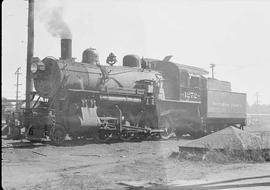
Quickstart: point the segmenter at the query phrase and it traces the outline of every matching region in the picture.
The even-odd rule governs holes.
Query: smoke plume
[[[62,1],[43,0],[39,1],[36,2],[38,2],[37,7],[36,9],[40,20],[45,26],[47,30],[51,35],[55,37],[66,38],[70,39],[72,38],[72,34],[67,24],[64,20],[63,18],[64,6],[64,2]]]

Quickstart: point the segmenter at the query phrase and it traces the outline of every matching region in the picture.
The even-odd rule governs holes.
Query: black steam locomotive
[[[175,134],[180,135],[187,133],[198,136],[233,125],[239,127],[244,127],[246,118],[246,94],[231,92],[230,83],[204,77],[208,72],[200,68],[177,64],[169,61],[170,57],[166,57],[164,60],[144,59],[134,55],[126,55],[123,59],[123,66],[113,66],[116,60],[112,53],[107,59],[109,66],[101,65],[94,49],[86,49],[83,53],[82,62],[76,62],[72,57],[71,39],[61,39],[61,58],[47,57],[42,60],[35,58],[32,63],[31,70],[37,97],[28,117],[28,123],[26,127],[26,137],[30,140],[42,139],[48,136],[54,143],[59,144],[65,139],[66,134],[73,138],[82,137],[93,137],[101,141],[107,141],[113,139],[129,140],[134,139],[160,138],[167,139]]]

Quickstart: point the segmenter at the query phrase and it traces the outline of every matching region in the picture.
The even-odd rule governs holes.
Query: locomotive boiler
[[[45,98],[51,98],[55,95],[57,90],[60,86],[65,89],[96,90],[101,90],[105,88],[133,88],[136,86],[137,82],[145,80],[154,81],[159,79],[157,75],[159,75],[158,73],[153,71],[147,70],[143,70],[139,68],[131,67],[103,66],[99,64],[98,56],[95,52],[95,49],[86,49],[83,53],[83,57],[82,62],[76,62],[74,58],[72,58],[70,54],[71,50],[67,51],[66,49],[71,49],[71,39],[62,39],[62,52],[60,60],[56,59],[53,57],[47,57],[42,60],[32,64],[32,72],[34,80],[34,85],[36,90],[39,95]]]

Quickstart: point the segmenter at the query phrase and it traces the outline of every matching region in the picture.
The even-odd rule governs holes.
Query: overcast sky
[[[63,18],[72,33],[73,43],[73,56],[80,62],[82,50],[93,46],[98,50],[101,62],[105,64],[106,58],[110,52],[114,52],[120,63],[125,54],[137,54],[141,56],[162,59],[168,55],[173,55],[172,61],[179,63],[196,66],[209,70],[210,63],[216,64],[215,73],[216,78],[232,82],[233,91],[248,93],[247,94],[249,104],[253,104],[256,98],[255,93],[259,91],[259,102],[265,104],[270,104],[270,1],[256,0],[207,0],[189,0],[185,1],[177,0],[69,0],[59,1],[55,0],[45,1],[36,0],[35,15],[35,33],[34,56],[40,57],[51,56],[60,57],[60,38],[52,35],[44,21],[44,11],[53,10],[56,6],[63,11]],[[2,4],[2,97],[15,98],[15,72],[18,67],[22,68],[20,95],[24,99],[25,89],[26,57],[27,31],[27,12],[28,2],[24,0],[5,0]]]

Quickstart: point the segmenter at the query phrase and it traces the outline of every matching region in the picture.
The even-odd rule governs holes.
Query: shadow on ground
[[[177,190],[181,189],[186,190],[211,190],[228,189],[241,188],[260,187],[270,187],[270,175],[266,175],[264,176],[248,177],[244,178],[240,178],[215,182],[198,184],[194,185],[183,185],[177,186],[173,185],[171,186],[161,185],[149,187],[143,188],[145,187],[128,187],[125,189],[132,190]],[[269,182],[259,182],[255,183],[253,182],[249,182],[233,184],[228,184],[226,183],[231,183],[240,182],[248,180],[253,180],[255,179],[265,179]]]

